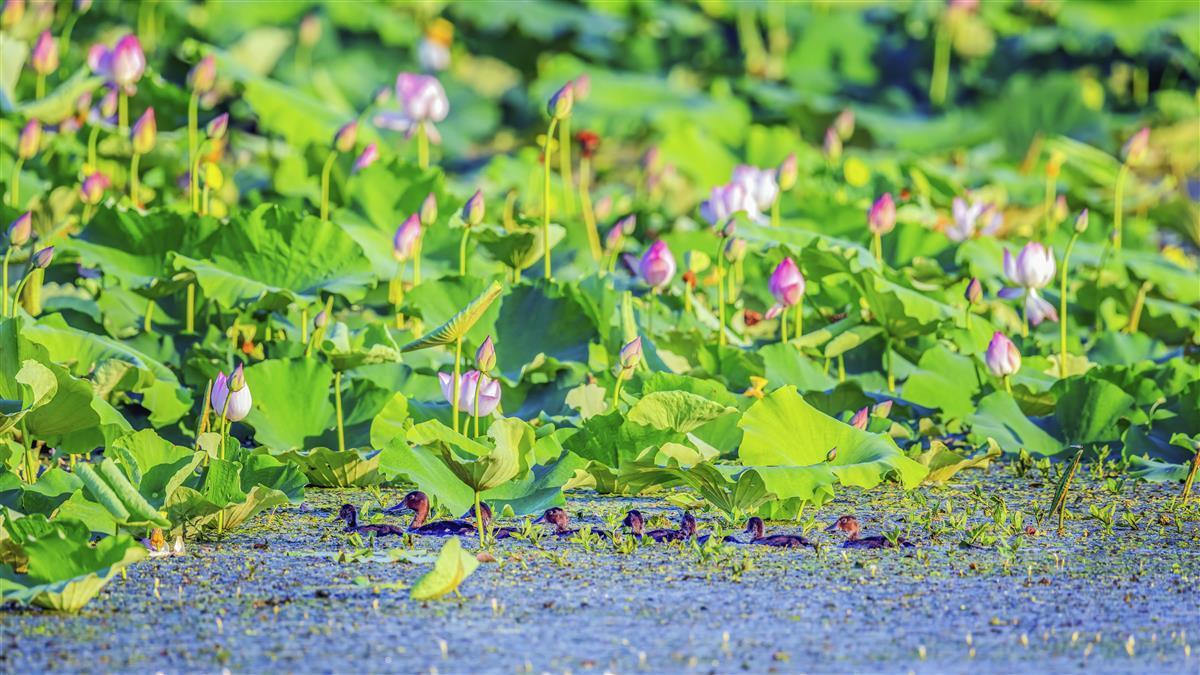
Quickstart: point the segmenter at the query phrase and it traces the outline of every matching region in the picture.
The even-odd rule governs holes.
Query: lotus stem
[[[202,189],[202,200],[201,215],[209,216],[210,208],[210,185],[206,182]]]
[[[395,326],[398,330],[403,328],[404,319],[401,310],[404,298],[404,289],[403,278],[405,262],[401,260],[396,277],[393,280],[394,293],[392,295],[394,311],[394,318]]]
[[[574,184],[571,156],[571,150],[570,117],[565,117],[559,125],[559,143],[560,147],[559,158],[559,170],[561,178],[564,184],[563,188],[564,202],[564,213],[569,216],[575,215],[575,204],[573,188]]]
[[[544,278],[549,281],[552,277],[552,267],[550,255],[550,239],[549,228],[551,216],[550,169],[551,139],[553,139],[556,126],[558,122],[557,118],[552,117],[547,131],[543,155],[543,172],[544,176],[543,189],[543,246],[544,268]]]
[[[414,269],[413,275],[414,281],[413,283],[415,287],[421,283],[421,254],[424,234],[422,233],[418,238],[415,245],[415,249],[413,253]]]
[[[594,260],[599,263],[603,256],[603,252],[599,234],[597,228],[593,206],[590,197],[590,182],[591,174],[590,159],[586,157],[581,157],[579,176],[579,194],[582,214],[591,252]]]
[[[6,250],[3,260],[2,269],[2,294],[0,294],[0,317],[6,318],[10,316],[8,303],[9,275],[9,263],[13,247],[9,246]]]
[[[128,103],[126,94],[123,88],[118,93],[118,131],[122,136],[126,136],[128,131]]]
[[[891,338],[890,337],[885,340],[885,345],[884,358],[886,362],[887,389],[891,393],[895,393],[895,381],[893,368],[894,354],[892,348]]]
[[[930,87],[930,102],[936,107],[941,107],[945,101],[948,87],[950,56],[950,48],[949,31],[946,18],[943,16],[939,21],[935,36],[935,48],[933,68]]]
[[[619,395],[623,385],[625,373],[623,369],[618,375],[617,381],[614,390],[613,395],[612,410],[617,411],[619,410]]]
[[[718,305],[719,309],[718,316],[719,320],[718,335],[718,346],[726,346],[725,323],[725,295],[724,276],[725,276],[723,247],[724,238],[722,238],[717,251],[717,266]]]
[[[322,169],[321,188],[321,204],[320,217],[322,221],[328,221],[329,203],[329,187],[331,172],[338,153],[336,149],[330,151]]]
[[[457,433],[459,430],[459,417],[460,377],[461,371],[460,367],[462,346],[462,338],[460,335],[455,342],[454,374],[453,385],[453,399],[452,403],[453,423],[453,430]]]
[[[232,392],[227,392],[219,421],[221,427],[220,440],[218,450],[218,458],[223,460],[225,451],[226,440],[229,434],[231,424],[227,418],[227,413]],[[218,536],[223,532],[225,516],[224,509],[217,512],[217,530]]]
[[[189,282],[186,291],[186,307],[185,334],[195,334],[195,329],[194,315],[195,311],[195,299],[196,293],[195,282]]]
[[[98,169],[97,149],[98,139],[100,128],[99,124],[93,124],[90,129],[88,143],[88,166],[92,172]]]
[[[474,510],[479,536],[480,548],[483,549],[485,545],[485,531],[484,518],[482,514],[480,492],[477,490],[474,491]]]
[[[466,226],[460,241],[459,260],[459,275],[465,277],[467,272],[467,246],[471,228]]]
[[[1113,245],[1114,250],[1119,253],[1122,247],[1122,235],[1123,203],[1124,187],[1129,171],[1129,164],[1126,162],[1121,165],[1116,181],[1114,200],[1114,222]]]
[[[203,154],[209,142],[207,139],[200,143],[192,164],[190,164],[189,183],[189,187],[191,188],[190,199],[193,212],[197,214],[201,214],[200,201],[200,195],[199,191],[195,189],[200,179],[200,166],[202,162]]]
[[[971,302],[968,300],[964,306],[964,327],[969,333],[971,326]]]
[[[1011,383],[1009,375],[1003,375],[1003,382],[1005,389],[1008,394],[1012,395],[1012,390]]]
[[[31,453],[30,449],[32,445],[30,441],[25,420],[21,419],[21,425],[22,441],[21,441],[25,478],[27,483],[32,484],[36,482],[36,470],[33,465]]]
[[[17,284],[12,298],[11,309],[8,314],[9,317],[16,317],[17,307],[20,301],[21,295],[25,285],[32,273],[32,271],[25,273]],[[5,301],[7,305],[7,299]]]
[[[516,225],[514,217],[515,208],[517,197],[517,190],[511,189],[506,193],[504,205],[502,212],[502,224],[505,229],[512,229]]]
[[[780,200],[777,196],[771,207],[771,225],[774,229],[780,227],[780,206],[779,204]]]
[[[340,371],[335,372],[334,383],[335,407],[337,427],[338,447],[339,452],[345,452],[344,424],[343,405],[341,391],[341,385],[343,373]]]
[[[197,126],[199,94],[194,88],[189,99],[188,112],[188,166],[191,167],[195,164],[195,160],[198,149],[198,135]],[[195,174],[189,177],[190,199],[195,213],[196,185]]]
[[[300,329],[301,330],[300,339],[301,343],[307,343],[308,339],[308,307],[302,307],[300,311],[301,312]]]
[[[657,302],[656,300],[658,292],[658,288],[651,288],[650,298],[647,304],[647,335],[653,335],[654,319],[654,312]]]
[[[795,306],[795,338],[800,338],[803,333],[803,303],[802,301]]]
[[[140,205],[138,196],[139,190],[139,185],[138,168],[140,160],[140,154],[135,152],[131,157],[130,170],[130,198],[134,208],[140,209]]]
[[[425,170],[429,168],[429,143],[428,134],[425,125],[423,121],[418,124],[416,132],[417,142],[418,165],[421,170]]]
[[[882,234],[877,232],[873,236],[873,242],[872,246],[876,262],[882,266]]]
[[[479,403],[481,390],[484,384],[486,375],[481,370],[476,382],[476,386],[473,398],[473,406],[472,410],[474,419],[474,433],[475,437],[479,437],[480,433],[479,420]]]
[[[1067,326],[1068,322],[1067,307],[1067,285],[1070,257],[1080,234],[1076,231],[1071,237],[1065,251],[1060,272],[1060,348],[1059,375],[1060,379],[1067,378]],[[968,311],[970,306],[968,303]]]
[[[1129,334],[1137,334],[1141,316],[1143,312],[1146,298],[1148,292],[1152,286],[1151,282],[1145,281],[1140,286],[1131,309],[1129,320],[1125,328],[1125,332]]]
[[[43,98],[45,94],[45,76],[41,74],[38,74],[35,81],[35,99],[39,100]]]
[[[20,174],[25,158],[18,156],[12,170],[11,188],[9,204],[15,208],[20,208]]]
[[[154,299],[149,299],[144,312],[143,325],[143,332],[149,334],[153,333],[152,324],[155,307]]]
[[[781,342],[786,344],[788,341],[788,318],[787,316],[788,308],[784,307],[781,312],[780,317]]]
[[[844,358],[844,354],[839,354],[837,358],[838,358],[838,379],[839,383],[844,383],[846,380],[846,372]]]
[[[214,382],[210,379],[207,384],[201,412],[196,429],[196,438],[193,450],[199,452],[200,436],[208,430],[208,418],[211,411],[211,394]],[[207,453],[205,453],[205,460],[207,465]]]

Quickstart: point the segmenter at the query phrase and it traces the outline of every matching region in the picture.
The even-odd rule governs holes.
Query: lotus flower
[[[23,246],[30,241],[32,234],[32,227],[31,212],[26,212],[13,221],[8,227],[7,234],[10,246],[17,247]]]
[[[18,142],[18,157],[23,160],[31,159],[36,155],[41,143],[42,129],[41,123],[36,119],[31,119],[22,129],[19,135]]]
[[[298,41],[304,46],[310,48],[316,44],[320,39],[322,31],[322,27],[320,19],[316,14],[308,14],[301,20],[298,31]]]
[[[701,216],[714,227],[727,222],[738,212],[745,212],[751,220],[758,221],[762,219],[761,212],[755,199],[742,183],[733,182],[727,185],[714,187],[711,192],[709,199],[701,203],[700,208]]]
[[[654,242],[639,261],[639,274],[648,285],[657,290],[667,286],[676,272],[676,261],[665,241],[660,239]]]
[[[413,214],[406,219],[396,231],[393,240],[393,256],[397,261],[402,262],[411,258],[421,235],[421,222],[418,214]]]
[[[997,377],[1006,377],[1017,373],[1021,366],[1021,355],[1013,342],[997,330],[993,336],[986,351],[985,360],[990,372]]]
[[[216,65],[215,58],[212,54],[208,54],[201,59],[192,69],[188,75],[188,83],[194,92],[202,95],[208,93],[214,88],[216,80]]]
[[[147,109],[135,123],[131,131],[132,148],[135,154],[144,155],[153,150],[156,143],[157,131],[155,113],[153,107]]]
[[[1039,296],[1038,290],[1050,284],[1055,277],[1056,263],[1052,251],[1037,242],[1027,243],[1015,259],[1007,249],[1004,255],[1004,271],[1009,280],[1017,286],[1006,287],[999,292],[999,296],[1006,299],[1011,299],[1025,296],[1025,313],[1032,325],[1036,326],[1046,319],[1057,321],[1058,315],[1053,305]]]
[[[379,159],[379,151],[376,143],[369,143],[356,159],[353,165],[352,172],[357,173],[367,168]]]
[[[333,142],[334,148],[339,152],[343,153],[352,151],[355,146],[357,137],[358,121],[351,121],[342,126],[335,134]]]
[[[496,351],[490,334],[479,347],[475,356],[476,367],[481,371],[485,373],[489,372],[496,367]]]
[[[982,300],[983,294],[982,286],[980,280],[977,278],[972,278],[969,282],[964,292],[964,297],[969,304],[973,305],[978,303]]]
[[[841,139],[834,128],[831,127],[826,130],[823,143],[823,150],[826,156],[830,161],[835,162],[839,160],[842,154],[843,146]]]
[[[891,193],[885,193],[873,203],[868,213],[868,220],[869,230],[874,234],[881,235],[889,233],[894,229],[896,220],[896,207]]]
[[[80,190],[81,200],[85,203],[91,205],[97,205],[103,198],[105,190],[109,188],[111,184],[110,180],[105,174],[98,172],[94,172],[85,177],[81,185]]]
[[[499,381],[488,377],[477,370],[471,370],[461,376],[459,390],[459,408],[471,415],[475,415],[475,387],[481,376],[484,384],[480,390],[478,416],[483,417],[491,415],[501,401],[501,389]],[[452,374],[439,372],[438,377],[443,395],[447,402],[453,403],[453,393],[454,379]]]
[[[760,211],[768,211],[777,198],[779,193],[775,170],[770,169],[762,169],[748,165],[738,165],[733,172],[731,182],[739,184],[743,187]]]
[[[131,91],[144,74],[146,61],[139,39],[134,34],[128,34],[120,39],[113,48],[109,61],[112,80],[128,92]]]
[[[213,385],[210,402],[214,411],[229,421],[234,422],[244,419],[249,413],[252,407],[252,398],[250,390],[245,380],[242,366],[239,364],[230,376],[226,376],[222,370]]]
[[[606,236],[605,243],[606,251],[612,252],[620,248],[625,236],[632,234],[636,228],[636,214],[630,214],[619,219],[609,231]]]
[[[444,90],[437,78],[433,76],[405,72],[398,75],[395,87],[396,96],[402,107],[401,113],[382,113],[376,116],[375,121],[378,126],[404,132],[410,137],[422,123],[430,140],[435,143],[440,143],[440,136],[433,123],[442,121],[447,117],[449,110],[449,102]]]
[[[847,108],[842,110],[833,121],[833,127],[841,140],[848,140],[853,136],[856,124],[855,114],[852,110]]]
[[[777,304],[768,311],[767,318],[774,318],[784,309],[794,306],[800,302],[803,297],[806,286],[806,280],[790,256],[779,263],[770,278],[768,286],[770,292],[776,300]]]
[[[946,231],[946,235],[955,242],[962,242],[979,235],[992,235],[999,229],[1003,222],[1003,215],[991,203],[972,202],[968,205],[967,201],[961,198],[955,198],[952,205],[953,223]],[[984,220],[980,227],[980,219]]]
[[[100,118],[107,120],[112,120],[118,115],[119,97],[118,90],[114,87],[107,87],[99,102],[97,112]]]
[[[36,73],[43,76],[53,73],[59,67],[59,54],[57,41],[49,31],[43,31],[36,42],[30,57],[32,67]]]

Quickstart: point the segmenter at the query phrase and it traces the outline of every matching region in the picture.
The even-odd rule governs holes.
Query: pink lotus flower
[[[791,307],[799,303],[804,294],[806,286],[806,280],[791,257],[787,257],[777,265],[770,278],[768,287],[770,292],[775,299],[780,309]]]
[[[139,40],[134,34],[128,34],[120,39],[113,48],[110,59],[111,74],[112,80],[128,92],[130,92],[143,76],[146,66],[146,59]]]
[[[234,422],[244,419],[252,409],[252,398],[250,390],[245,380],[242,367],[240,363],[230,376],[226,376],[223,371],[219,373],[211,392],[210,401],[213,411],[219,416],[224,415],[225,419]]]
[[[59,58],[58,43],[49,31],[43,31],[36,42],[30,57],[32,67],[37,74],[45,76],[54,72],[59,67]]]
[[[206,133],[209,139],[216,141],[224,137],[228,129],[229,123],[229,113],[223,113],[210,120],[206,127]]]
[[[676,261],[665,241],[660,239],[654,242],[639,261],[639,274],[648,285],[657,290],[667,286],[676,272]]]
[[[1005,287],[998,294],[1001,298],[1010,299],[1025,296],[1025,313],[1032,325],[1036,326],[1046,319],[1057,322],[1058,316],[1054,306],[1039,296],[1038,290],[1047,286],[1053,281],[1056,271],[1056,263],[1052,251],[1037,242],[1027,243],[1015,259],[1006,248],[1004,255],[1004,271],[1010,282],[1015,283],[1016,287]]]
[[[110,180],[105,174],[98,172],[94,172],[85,177],[81,185],[80,190],[81,200],[85,203],[91,205],[96,205],[102,200],[105,190],[109,188],[111,184]]]
[[[419,126],[423,125],[430,140],[435,143],[440,143],[440,135],[433,123],[444,121],[449,111],[449,102],[444,90],[437,78],[433,76],[405,72],[398,75],[395,87],[396,96],[402,107],[399,113],[387,112],[376,115],[375,122],[378,126],[403,132],[410,138]]]
[[[718,226],[728,222],[737,212],[745,212],[752,222],[762,220],[762,215],[757,202],[743,184],[734,182],[727,185],[714,187],[711,192],[709,199],[701,203],[700,208],[701,216],[711,225]]]
[[[369,143],[356,159],[352,168],[352,173],[357,173],[365,169],[374,163],[379,159],[379,151],[376,143]]]
[[[413,214],[407,218],[401,226],[397,229],[393,239],[393,255],[396,260],[402,262],[408,260],[413,254],[421,235],[421,222],[418,214]]]
[[[868,407],[863,407],[857,411],[850,421],[850,426],[862,430],[866,430],[869,422],[869,411]]]
[[[491,378],[477,370],[472,370],[460,376],[459,391],[459,408],[472,416],[475,412],[475,389],[481,377],[483,382],[479,395],[479,407],[478,416],[484,417],[492,414],[499,404],[501,399],[501,389],[499,381]],[[453,404],[453,394],[454,376],[449,373],[439,372],[438,376],[441,390],[446,401]]]
[[[968,205],[967,201],[961,198],[954,198],[952,205],[953,224],[946,230],[946,234],[952,241],[962,242],[980,235],[992,235],[1003,225],[1003,214],[991,203],[972,202]]]
[[[776,172],[771,169],[762,169],[748,165],[739,165],[733,171],[731,182],[741,185],[760,211],[768,211],[779,195],[779,189],[776,179]]]
[[[1018,372],[1021,366],[1021,355],[1013,342],[997,330],[993,336],[986,351],[985,360],[990,372],[997,377],[1004,377],[1012,375]]]

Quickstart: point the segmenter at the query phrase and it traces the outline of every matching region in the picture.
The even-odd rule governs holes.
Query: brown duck
[[[356,507],[348,503],[342,505],[339,511],[338,518],[344,521],[346,525],[343,531],[348,532],[356,532],[364,534],[373,534],[377,536],[401,535],[406,532],[404,528],[395,525],[385,524],[375,524],[357,525],[358,511]]]
[[[748,544],[787,548],[816,547],[809,541],[801,535],[779,534],[765,536],[765,524],[761,517],[754,516],[748,520],[745,532],[751,536]]]
[[[678,540],[682,538],[679,530],[664,528],[645,530],[645,520],[643,514],[635,509],[629,511],[622,522],[625,526],[629,527],[634,537],[640,541],[646,536],[656,542],[666,542]]]
[[[426,522],[430,508],[428,496],[420,491],[414,491],[407,494],[399,504],[386,510],[385,513],[395,514],[412,511],[414,516],[407,531],[414,534],[429,536],[439,536],[468,535],[477,532],[476,526],[465,520],[450,520]]]
[[[911,547],[915,545],[899,537],[896,545],[883,536],[874,536],[862,537],[860,525],[856,517],[851,515],[843,515],[826,528],[826,532],[842,531],[847,538],[841,547],[846,548],[858,548],[869,549],[901,547]]]
[[[480,502],[480,510],[483,515],[483,522],[485,530],[489,530],[496,540],[508,538],[519,531],[517,528],[492,526],[493,517],[493,513],[489,505],[485,502]],[[475,508],[473,505],[461,518],[468,520],[475,518]]]

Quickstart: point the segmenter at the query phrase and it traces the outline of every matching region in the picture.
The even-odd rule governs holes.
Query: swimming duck
[[[680,534],[678,530],[662,528],[646,531],[644,528],[645,520],[643,514],[639,511],[635,509],[629,511],[621,523],[630,528],[634,537],[640,541],[644,537],[648,537],[656,542],[660,542],[674,541],[680,539]]]
[[[465,520],[449,520],[426,523],[430,508],[428,496],[420,491],[414,491],[407,494],[399,504],[386,510],[385,513],[394,514],[412,511],[414,516],[407,531],[416,534],[430,536],[469,535],[477,532],[476,526]]]
[[[847,540],[843,543],[842,548],[892,548],[896,546],[886,538],[881,536],[860,537],[861,529],[857,517],[850,515],[843,515],[827,528],[826,532],[840,531],[846,534]],[[912,543],[899,538],[897,546],[901,547],[914,547]]]
[[[490,529],[491,534],[496,540],[508,538],[519,531],[517,528],[509,527],[490,526],[493,520],[493,513],[489,505],[485,502],[481,502],[480,505],[485,529]],[[473,506],[461,517],[464,519],[471,519],[475,518],[475,507]]]
[[[765,525],[762,518],[755,516],[748,520],[745,532],[751,535],[750,544],[786,548],[813,547],[815,546],[801,535],[777,534],[768,536],[764,536]]]
[[[356,532],[366,534],[375,534],[376,536],[401,535],[405,533],[404,528],[388,524],[371,524],[357,525],[358,511],[356,507],[348,503],[342,505],[339,511],[338,518],[346,522],[345,532]]]
[[[551,524],[555,526],[554,535],[561,537],[568,537],[574,535],[579,530],[568,528],[569,516],[565,510],[560,507],[552,507],[544,512],[542,516],[532,522]]]

